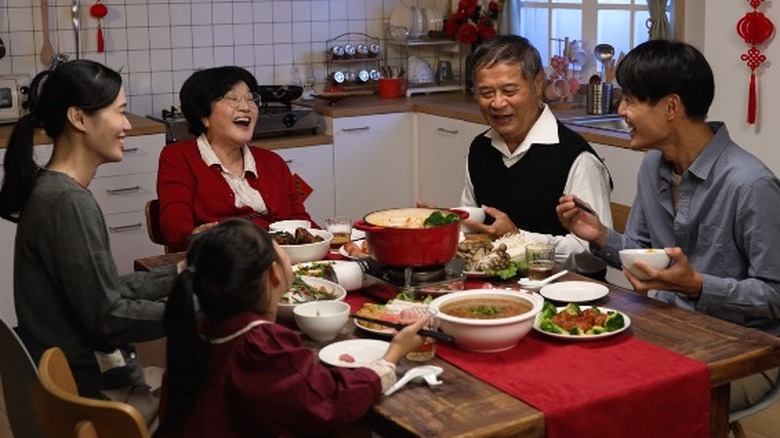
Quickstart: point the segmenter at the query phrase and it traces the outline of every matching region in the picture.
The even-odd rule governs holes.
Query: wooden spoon
[[[43,44],[40,55],[42,63],[48,66],[51,64],[55,57],[55,51],[50,40],[49,31],[49,23],[48,0],[41,0],[42,27],[43,33]]]

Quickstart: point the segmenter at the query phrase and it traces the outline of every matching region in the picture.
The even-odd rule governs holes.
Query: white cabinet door
[[[114,214],[105,214],[105,220],[114,261],[120,275],[133,272],[133,263],[135,259],[163,253],[162,247],[151,242],[148,235],[145,219],[145,210]]]
[[[409,207],[414,205],[414,156],[413,152],[414,132],[414,113],[408,112],[333,119],[334,160],[335,178],[335,214],[361,219],[365,214],[375,210],[398,207]]]
[[[16,224],[0,218],[0,247],[5,249],[0,257],[0,316],[5,322],[11,326],[15,326],[18,322],[15,312],[13,292],[13,277],[14,255],[16,228]],[[46,164],[51,156],[52,148],[51,144],[34,146],[34,158],[37,163],[42,166]],[[4,177],[4,160],[6,149],[0,149],[0,182]]]
[[[613,190],[611,194],[611,201],[621,204],[632,206],[636,191],[637,176],[642,161],[645,155],[644,152],[606,145],[591,143],[592,146],[603,160],[609,171],[613,181]]]
[[[292,173],[300,176],[313,190],[309,197],[304,202],[306,209],[316,223],[323,227],[325,218],[335,216],[335,188],[333,158],[333,144],[273,150],[285,160]]]
[[[459,206],[464,185],[468,151],[470,145],[475,136],[487,130],[490,126],[450,118],[426,114],[417,114],[417,141],[418,191],[417,198],[437,206],[446,207]]]

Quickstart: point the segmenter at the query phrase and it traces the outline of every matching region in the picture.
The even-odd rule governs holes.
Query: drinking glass
[[[543,280],[551,275],[555,264],[555,246],[549,244],[537,242],[529,243],[525,248],[526,260],[528,267],[528,278],[531,280]]]
[[[424,328],[434,331],[436,327],[435,320],[437,312],[435,309],[428,307],[413,307],[401,311],[400,316],[400,322],[407,325],[427,316],[430,315],[430,319]],[[418,362],[431,360],[435,357],[436,347],[436,340],[432,338],[424,337],[424,341],[422,345],[416,349],[411,351],[406,355],[406,359]]]
[[[328,217],[325,221],[325,229],[333,234],[333,238],[331,242],[331,247],[337,248],[347,243],[351,240],[352,222],[350,218],[345,216]]]

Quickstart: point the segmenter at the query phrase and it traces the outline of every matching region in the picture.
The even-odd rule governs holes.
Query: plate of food
[[[414,307],[427,307],[429,302],[411,301],[399,299],[394,299],[389,301],[384,305],[372,303],[365,303],[355,314],[359,316],[396,323],[400,322],[400,315],[403,310]],[[394,329],[377,324],[361,320],[356,318],[354,321],[356,326],[362,330],[373,334],[391,337],[395,333]]]
[[[588,341],[600,339],[618,334],[626,330],[631,324],[630,318],[626,314],[610,308],[597,306],[580,306],[576,303],[570,303],[565,306],[557,307],[550,302],[546,301],[541,312],[537,316],[533,326],[535,330],[549,336],[561,339],[576,341]]]
[[[354,339],[334,343],[327,346],[320,350],[318,356],[321,361],[334,366],[353,368],[365,366],[383,357],[389,346],[389,342],[371,339]]]
[[[292,266],[293,273],[298,276],[305,276],[323,278],[325,277],[324,272],[327,267],[335,265],[337,262],[334,260],[321,260],[319,261],[298,263]]]
[[[494,241],[483,238],[466,238],[459,243],[455,257],[464,260],[464,268],[463,272],[466,276],[474,278],[491,277],[499,277],[503,279],[507,279],[527,271],[524,249],[520,244],[524,241],[518,232],[516,235],[508,235]]]
[[[339,249],[339,254],[347,258],[351,259],[355,259],[369,257],[368,246],[366,239],[354,240],[356,241],[349,242],[343,245]]]
[[[607,295],[609,291],[608,287],[599,283],[584,281],[565,281],[561,282],[549,284],[542,287],[539,292],[544,298],[555,301],[570,303],[582,303],[597,300]]]

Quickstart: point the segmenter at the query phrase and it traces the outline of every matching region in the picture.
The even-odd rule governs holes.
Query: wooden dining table
[[[619,310],[631,318],[629,333],[640,339],[706,364],[710,370],[711,391],[710,430],[713,437],[726,437],[728,433],[730,382],[766,370],[780,366],[780,339],[773,336],[700,313],[694,312],[663,303],[612,284],[604,283],[609,289],[608,295],[595,303]],[[405,436],[467,436],[472,437],[493,436],[545,437],[545,418],[543,413],[520,400],[501,391],[442,359],[437,357],[426,364],[442,366],[445,384],[432,389],[424,385],[414,385],[396,393],[390,397],[382,397],[364,419],[366,426],[382,435],[398,437]],[[181,253],[135,260],[136,271],[175,263],[184,257]],[[364,336],[361,330],[355,330],[351,320],[348,329],[342,332],[341,339]],[[558,280],[595,281],[570,272]],[[399,375],[417,364],[403,359],[398,368]]]

